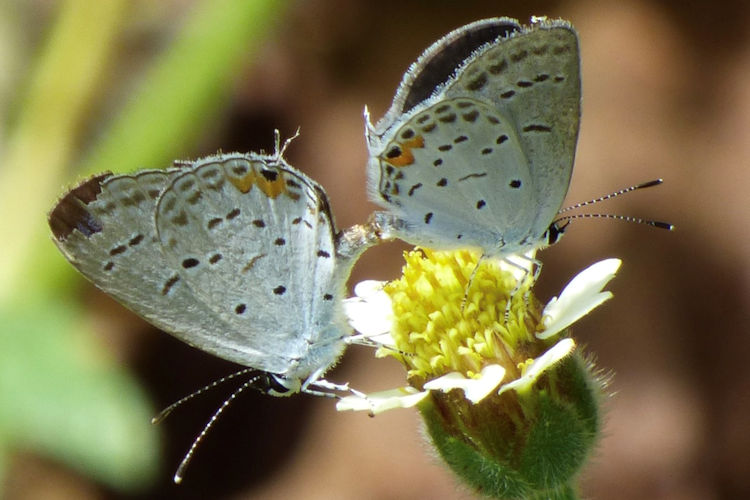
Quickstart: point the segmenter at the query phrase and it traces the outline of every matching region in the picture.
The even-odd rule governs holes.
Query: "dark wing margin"
[[[406,74],[411,74],[411,82],[404,81],[400,91],[406,91],[400,111],[406,113],[431,96],[438,86],[446,82],[472,53],[480,47],[501,37],[506,37],[513,32],[518,31],[522,28],[516,21],[506,18],[482,20],[453,31],[439,40],[430,47],[425,52]]]
[[[100,222],[92,216],[85,206],[95,200],[101,192],[102,182],[113,175],[110,171],[94,176],[82,182],[63,196],[48,215],[48,222],[54,236],[58,241],[64,241],[76,229],[87,237],[102,230]]]

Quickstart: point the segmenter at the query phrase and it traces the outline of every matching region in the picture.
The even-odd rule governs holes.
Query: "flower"
[[[371,281],[360,283],[345,306],[352,324],[364,338],[378,340],[377,356],[393,356],[402,362],[407,371],[408,386],[370,394],[344,397],[336,404],[339,410],[364,410],[373,415],[387,410],[417,406],[438,451],[453,470],[477,490],[498,498],[574,495],[571,482],[592,447],[599,430],[598,402],[603,384],[593,372],[592,364],[584,360],[566,328],[612,296],[611,292],[601,291],[622,264],[617,258],[601,261],[580,272],[561,293],[543,307],[531,293],[533,254],[514,257],[512,261],[484,258],[469,250],[445,252],[419,249],[406,253],[402,277],[387,284]]]

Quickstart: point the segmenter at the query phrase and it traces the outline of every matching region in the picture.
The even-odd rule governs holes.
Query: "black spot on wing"
[[[183,260],[181,264],[183,268],[188,269],[198,266],[201,262],[197,259],[193,258],[188,258]]]
[[[173,287],[180,279],[179,275],[176,274],[172,276],[165,282],[161,291],[161,295],[164,296],[168,295],[171,290]]]
[[[194,193],[187,198],[188,203],[192,205],[195,205],[201,199],[203,195],[200,191],[195,191]]]
[[[133,247],[138,245],[142,242],[144,238],[144,234],[139,234],[131,238],[131,239],[128,243],[129,246]]]
[[[125,245],[120,245],[110,249],[109,254],[111,256],[115,256],[121,254],[125,252],[127,248]]]
[[[479,116],[479,112],[475,109],[461,115],[463,120],[467,122],[472,123],[476,122],[476,121]]]
[[[474,178],[481,178],[487,176],[486,172],[482,173],[475,173],[469,174],[458,179],[459,182]]]
[[[171,223],[177,226],[184,227],[188,225],[188,220],[186,212],[184,210],[180,210],[180,212],[175,216],[170,219]]]
[[[457,117],[456,113],[450,112],[452,113],[445,114],[441,114],[438,118],[439,121],[445,123],[453,123],[455,122]]]
[[[268,181],[270,182],[274,182],[277,180],[279,173],[274,170],[268,170],[264,169],[260,171],[261,175]]]
[[[488,71],[494,75],[498,75],[505,71],[508,67],[508,63],[506,59],[503,59],[498,62],[488,66]]]
[[[386,153],[386,158],[391,159],[399,157],[402,153],[401,149],[397,146],[392,146]]]
[[[551,132],[552,128],[549,126],[542,124],[531,124],[524,127],[522,128],[523,132]]]
[[[481,73],[470,80],[466,87],[469,90],[474,91],[478,91],[485,87],[488,81],[488,77],[486,73]]]
[[[518,51],[520,52],[512,53],[510,56],[511,61],[515,63],[518,63],[524,60],[529,54],[527,50],[522,50]]]

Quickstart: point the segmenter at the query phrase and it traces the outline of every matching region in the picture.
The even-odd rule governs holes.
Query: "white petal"
[[[498,392],[500,394],[511,389],[521,392],[527,391],[540,375],[546,370],[570,354],[575,349],[575,343],[572,338],[565,338],[556,344],[533,362],[526,370],[521,377],[502,386]]]
[[[478,378],[468,378],[457,372],[452,372],[430,381],[424,384],[424,389],[433,390],[439,390],[446,392],[458,388],[463,390],[466,398],[473,403],[477,403],[483,399],[493,391],[501,382],[505,375],[505,369],[499,365],[489,365],[482,369]]]
[[[372,337],[389,333],[392,325],[392,306],[390,298],[383,290],[384,282],[368,280],[358,283],[355,287],[355,297],[348,298],[343,301],[345,313],[351,326],[366,337],[379,343],[387,344],[391,342],[389,335],[386,342],[380,342]]]
[[[384,293],[383,288],[388,283],[384,281],[372,280],[365,280],[356,284],[354,288],[354,292],[356,296],[361,298],[368,299],[379,294]]]
[[[367,411],[372,414],[376,414],[393,409],[413,407],[428,395],[429,391],[418,391],[412,387],[408,386],[370,394],[364,397],[354,395],[345,397],[339,400],[336,405],[337,411],[344,411],[348,410],[357,411]]]
[[[546,339],[558,333],[566,328],[613,296],[609,291],[601,292],[602,288],[614,277],[621,264],[621,259],[612,259],[604,260],[594,264],[581,272],[564,288],[559,297],[553,297],[544,308],[542,322],[545,326],[545,330],[535,335],[540,339]]]

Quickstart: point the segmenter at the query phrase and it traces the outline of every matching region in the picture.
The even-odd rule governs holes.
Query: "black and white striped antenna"
[[[662,229],[673,230],[674,226],[670,223],[630,216],[612,214],[590,213],[577,214],[565,215],[557,218],[554,222],[556,224],[566,221],[571,221],[576,219],[593,218],[611,219],[634,223],[647,225]],[[663,183],[663,179],[656,179],[647,182],[627,187],[606,195],[587,201],[578,203],[560,210],[558,215],[577,209],[605,201],[634,191],[659,185]]]

